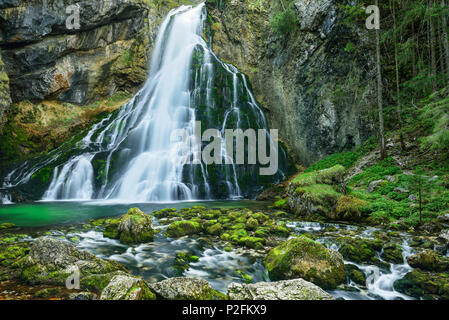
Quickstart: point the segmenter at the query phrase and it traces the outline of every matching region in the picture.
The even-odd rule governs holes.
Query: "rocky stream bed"
[[[212,203],[208,208],[201,206],[180,209],[166,208],[146,214],[134,207],[121,217],[93,219],[82,223],[45,227],[23,228],[6,223],[1,225],[0,242],[0,299],[255,299],[449,299],[449,261],[447,249],[447,234],[426,234],[392,231],[376,227],[338,223],[303,221],[288,213],[271,209],[214,208]],[[66,289],[66,280],[78,270],[80,277],[80,288],[75,290]]]

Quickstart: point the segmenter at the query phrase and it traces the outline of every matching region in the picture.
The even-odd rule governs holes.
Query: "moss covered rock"
[[[147,215],[137,208],[132,208],[118,220],[110,220],[106,225],[103,235],[107,237],[119,239],[123,244],[135,244],[153,241],[154,237],[154,231],[150,215]]]
[[[343,258],[338,252],[328,249],[319,243],[303,236],[288,240],[270,251],[264,261],[271,279],[276,280],[302,278],[315,284],[325,289],[333,289],[345,281],[345,270]]]
[[[206,229],[207,233],[213,235],[220,235],[222,233],[223,229],[222,225],[220,223],[216,223],[210,226]]]
[[[252,230],[256,229],[259,225],[259,223],[255,218],[251,217],[247,220],[246,225],[247,229]]]
[[[302,279],[296,279],[292,280],[288,280],[273,282],[262,282],[251,284],[231,283],[228,288],[228,295],[231,300],[333,300],[333,297],[322,289],[315,285]]]
[[[27,243],[16,243],[12,245],[4,245],[0,247],[0,266],[4,266],[5,267],[9,266],[15,262],[19,259],[24,257],[28,253],[30,249]]]
[[[366,279],[365,275],[362,270],[359,269],[356,265],[352,264],[346,264],[345,266],[347,278],[357,284],[362,285],[366,285]]]
[[[88,252],[80,251],[70,244],[48,237],[40,237],[34,242],[28,255],[13,264],[12,267],[19,269],[20,278],[30,284],[44,284],[65,285],[67,278],[77,272],[79,272],[80,278],[94,274],[105,274],[117,271],[127,271],[124,266],[114,261],[103,260]]]
[[[111,279],[109,283],[104,289],[101,294],[101,300],[155,300],[156,296],[151,290],[147,282],[137,277],[129,275],[116,275]]]
[[[167,229],[166,234],[169,237],[176,238],[188,235],[196,234],[200,232],[201,232],[201,227],[199,223],[194,221],[177,221],[170,224]]]
[[[405,261],[404,260],[402,253],[402,247],[397,243],[389,243],[383,247],[382,256],[381,254],[382,259],[388,262],[396,264],[401,264]]]
[[[449,274],[445,273],[435,273],[423,271],[419,269],[416,269],[406,274],[404,278],[397,280],[394,284],[394,289],[400,292],[416,298],[431,299],[442,299],[446,300],[449,299]]]
[[[343,196],[337,200],[337,204],[333,218],[337,220],[347,220],[349,221],[358,220],[362,217],[361,208],[365,206],[367,202],[358,198],[351,196]]]
[[[222,300],[227,299],[225,295],[211,288],[208,282],[202,279],[178,277],[176,278],[172,278],[156,283],[149,285],[158,298],[170,300]]]
[[[12,223],[4,223],[0,224],[0,230],[5,229],[10,229],[16,227],[16,225]]]
[[[382,263],[377,257],[376,251],[380,251],[382,248],[382,242],[377,240],[364,239],[356,237],[341,237],[336,240],[342,244],[339,251],[345,259],[356,262],[363,263],[372,263],[378,265],[382,265]]]
[[[438,256],[433,250],[427,249],[419,253],[413,255],[407,258],[407,261],[410,266],[414,268],[418,268],[426,271],[439,272],[445,271],[449,271],[449,259],[442,257]]]

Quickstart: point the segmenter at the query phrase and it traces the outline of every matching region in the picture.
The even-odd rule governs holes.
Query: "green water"
[[[126,213],[129,208],[136,207],[147,213],[169,207],[178,209],[198,205],[204,206],[208,208],[262,208],[268,204],[258,201],[240,200],[242,201],[215,201],[193,202],[153,203],[120,204],[102,201],[76,202],[37,202],[25,204],[0,205],[0,223],[10,222],[22,227],[40,227],[57,225],[81,223],[91,219],[106,217],[119,216]]]

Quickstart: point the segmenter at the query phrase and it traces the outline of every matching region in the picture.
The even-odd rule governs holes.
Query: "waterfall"
[[[0,192],[0,204],[6,205],[13,204],[11,195],[8,193],[6,193]]]
[[[50,183],[43,196],[43,200],[69,200],[114,199],[129,201],[164,201],[206,199],[236,199],[253,195],[261,190],[263,183],[272,182],[284,178],[283,167],[275,176],[262,178],[257,174],[258,165],[207,165],[201,162],[187,161],[199,157],[194,145],[202,141],[196,141],[195,123],[200,121],[204,128],[215,128],[223,133],[227,128],[256,129],[268,129],[265,117],[249,89],[246,78],[234,66],[221,62],[215,55],[202,37],[203,25],[207,14],[204,3],[195,7],[183,6],[171,11],[161,25],[153,51],[148,79],[142,88],[128,103],[93,126],[84,137],[73,145],[67,144],[43,158],[24,163],[5,178],[3,185],[11,187],[34,182],[39,176],[44,182],[51,177]],[[189,133],[188,139],[192,146],[187,152],[188,156],[180,152],[182,145],[176,141],[171,141],[171,134],[180,128]],[[227,160],[234,155],[227,155],[223,144],[222,158]],[[285,153],[280,154],[280,163],[285,163]]]

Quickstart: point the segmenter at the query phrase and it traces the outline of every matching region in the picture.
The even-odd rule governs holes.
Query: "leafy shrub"
[[[294,11],[290,8],[289,8],[281,12],[273,14],[270,21],[270,25],[273,30],[277,33],[285,36],[289,34],[297,28],[298,24],[298,20]]]

